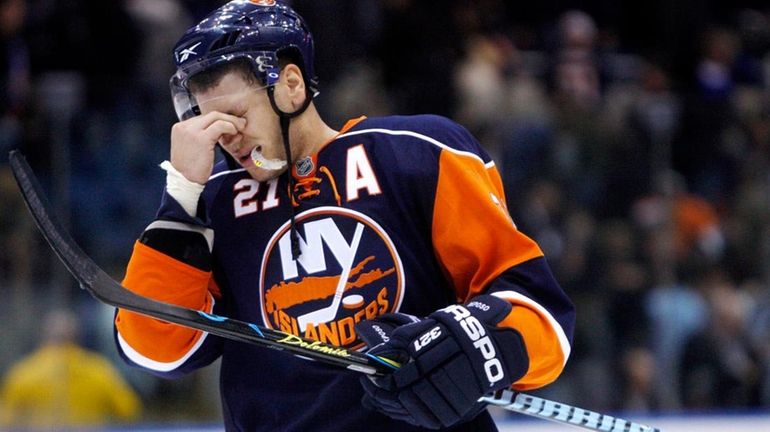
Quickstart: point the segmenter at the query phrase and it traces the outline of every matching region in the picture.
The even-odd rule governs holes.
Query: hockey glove
[[[358,335],[371,347],[369,353],[401,362],[402,367],[388,376],[380,378],[363,377],[361,381],[365,391],[363,405],[380,411],[389,416],[422,427],[436,429],[449,426],[472,419],[484,408],[477,400],[483,395],[509,386],[523,376],[528,369],[529,363],[523,340],[518,332],[509,328],[498,328],[497,324],[508,315],[512,306],[507,301],[488,295],[476,297],[466,305],[452,305],[435,312],[419,322],[414,322],[411,316],[400,314],[390,314],[357,324]]]

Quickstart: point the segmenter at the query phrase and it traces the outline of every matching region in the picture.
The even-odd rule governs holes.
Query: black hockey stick
[[[398,364],[385,358],[326,344],[253,324],[157,301],[135,294],[114,280],[86,255],[57,220],[34,174],[21,153],[15,150],[9,154],[10,165],[26,204],[45,239],[80,285],[98,300],[110,305],[187,327],[204,331],[223,337],[244,342],[288,351],[301,357],[320,361],[370,375],[383,375],[399,368]],[[506,391],[484,397],[482,401],[515,412],[598,431],[637,432],[659,432],[658,429],[524,394]]]

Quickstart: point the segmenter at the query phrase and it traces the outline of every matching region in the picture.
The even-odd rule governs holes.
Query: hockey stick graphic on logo
[[[336,316],[351,270],[362,234],[363,230],[363,225],[358,222],[356,228],[352,242],[345,257],[345,262],[340,262],[342,269],[331,305],[327,307],[302,315],[297,318],[298,324],[301,331],[305,330],[307,324],[315,325],[329,322]]]
[[[42,234],[54,251],[81,286],[97,299],[107,304],[187,327],[204,331],[223,337],[256,345],[288,351],[301,357],[320,361],[370,375],[380,375],[389,373],[398,368],[398,364],[387,359],[322,343],[244,322],[153,300],[133,293],[111,278],[83,252],[55,218],[34,174],[22,155],[17,151],[12,151],[9,158],[13,173],[25,201]],[[648,432],[659,432],[659,429],[520,393],[505,391],[481,398],[483,402],[522,414],[597,431]]]

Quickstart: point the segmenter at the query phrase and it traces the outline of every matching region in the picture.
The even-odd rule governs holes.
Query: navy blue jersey
[[[166,194],[157,217],[208,227],[214,232],[211,271],[195,268],[137,241],[123,285],[143,295],[353,349],[363,348],[353,329],[357,322],[395,311],[424,316],[449,304],[465,302],[483,292],[511,301],[514,307],[501,325],[513,327],[522,335],[531,361],[528,372],[512,386],[518,390],[537,388],[557,378],[569,355],[574,319],[573,307],[553,278],[540,248],[517,229],[507,212],[501,179],[492,160],[465,128],[438,116],[356,118],[316,154],[294,164],[294,189],[290,194],[286,175],[260,184],[241,169],[229,170],[225,163],[218,164],[205,188],[196,218],[190,217]],[[260,431],[295,430],[366,431],[419,430],[361,406],[362,390],[356,373],[271,350],[224,339],[120,310],[116,319],[118,345],[125,360],[164,376],[179,376],[221,358],[221,390],[227,430]],[[456,430],[496,430],[489,415],[485,412]],[[292,255],[291,227],[292,213],[301,253],[296,261]]]

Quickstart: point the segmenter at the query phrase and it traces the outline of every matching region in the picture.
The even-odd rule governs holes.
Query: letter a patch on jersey
[[[346,189],[348,202],[358,199],[360,190],[365,189],[370,196],[381,194],[381,189],[370,163],[363,144],[348,148],[347,156],[346,171]]]

